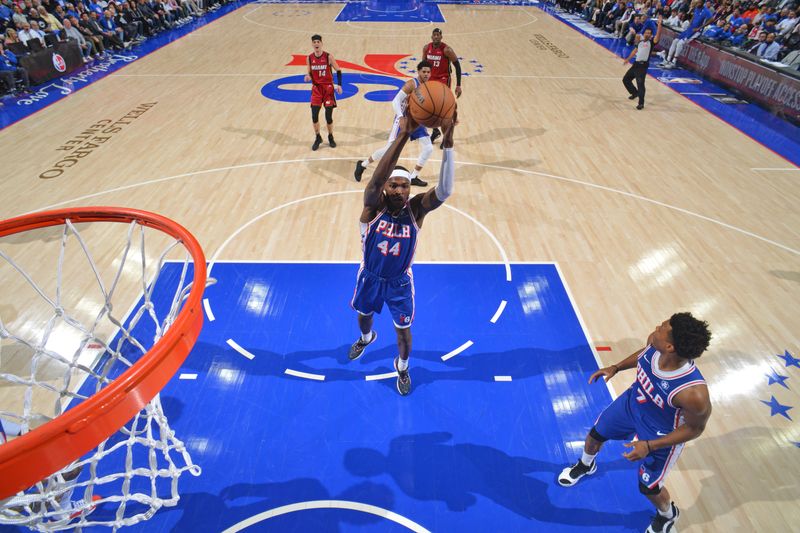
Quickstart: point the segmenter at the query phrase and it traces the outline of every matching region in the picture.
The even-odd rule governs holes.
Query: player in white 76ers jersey
[[[694,362],[708,347],[711,337],[707,323],[697,319],[689,313],[677,313],[657,327],[649,336],[646,347],[634,353],[619,363],[600,369],[589,378],[589,384],[604,376],[606,382],[622,370],[636,368],[635,382],[601,413],[586,438],[583,456],[576,464],[563,470],[558,479],[559,484],[566,487],[576,484],[583,476],[593,474],[596,470],[595,457],[606,440],[633,440],[624,444],[630,450],[623,455],[630,461],[639,463],[639,489],[658,510],[646,533],[666,533],[671,531],[679,515],[679,510],[671,500],[669,493],[663,485],[666,475],[676,462],[686,442],[701,436],[712,411],[707,385]]]
[[[412,270],[417,234],[427,214],[442,205],[452,193],[454,177],[453,131],[456,118],[448,119],[444,125],[444,152],[437,186],[410,198],[410,177],[408,169],[396,165],[403,148],[417,125],[409,115],[400,119],[398,136],[381,159],[364,193],[364,205],[360,218],[363,256],[351,305],[357,312],[361,337],[350,347],[349,358],[354,360],[360,357],[367,346],[376,340],[377,334],[372,329],[374,312],[380,312],[386,302],[394,322],[399,353],[393,364],[398,374],[397,388],[400,395],[407,395],[412,387],[407,366],[411,347],[411,327],[414,317],[414,287]]]

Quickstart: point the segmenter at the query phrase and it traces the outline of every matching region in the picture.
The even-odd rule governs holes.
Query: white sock
[[[370,163],[369,164],[369,159],[362,161],[362,166],[366,168]]]
[[[419,175],[417,170],[415,168],[410,174],[410,179],[412,180],[415,178]]]
[[[670,503],[667,509],[667,511],[660,511],[662,510],[658,509],[658,514],[666,518],[670,519],[674,517],[673,508],[672,504]]]
[[[595,459],[595,458],[597,454],[592,454],[594,455],[589,454],[584,451],[582,454],[581,461],[585,466],[590,466]]]
[[[398,370],[403,371],[407,370],[408,368],[408,359],[404,360],[402,358],[398,357]]]
[[[361,334],[361,338],[362,342],[367,343],[369,343],[372,339],[372,331],[369,331],[371,332]]]

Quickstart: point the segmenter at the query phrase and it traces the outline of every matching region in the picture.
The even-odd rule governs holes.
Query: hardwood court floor
[[[699,364],[709,382],[715,411],[704,436],[689,446],[667,484],[683,510],[682,531],[790,531],[797,522],[799,424],[771,413],[761,401],[776,395],[783,404],[798,405],[797,386],[789,380],[790,390],[769,386],[765,375],[773,369],[800,379],[797,368],[785,368],[775,354],[798,351],[800,280],[800,173],[783,159],[654,80],[647,79],[647,108],[639,113],[627,99],[620,80],[625,70],[621,60],[536,8],[442,6],[444,39],[465,59],[477,59],[485,69],[465,79],[456,142],[458,162],[456,190],[449,204],[475,220],[445,209],[427,220],[416,258],[425,261],[502,261],[554,261],[560,265],[595,344],[613,348],[598,354],[604,363],[616,362],[640,346],[653,327],[674,312],[688,309],[710,322],[715,339]],[[51,206],[124,205],[155,211],[180,221],[196,235],[211,258],[239,227],[272,208],[312,196],[362,189],[352,178],[354,163],[381,146],[391,123],[391,106],[355,96],[341,101],[335,114],[338,148],[312,152],[308,105],[267,100],[260,91],[270,80],[303,73],[303,67],[287,66],[293,54],[308,54],[310,33],[319,32],[335,58],[362,65],[365,54],[407,54],[416,58],[430,37],[431,24],[334,23],[339,5],[274,6],[251,3],[0,133],[0,163],[4,169],[2,219]],[[361,197],[355,193],[314,198],[253,223],[222,249],[218,259],[261,260],[359,260],[357,221]],[[63,158],[65,144],[100,121],[114,122],[128,115],[118,131],[55,179],[38,177]],[[438,149],[422,175],[433,182],[438,171]],[[630,373],[611,382],[616,394],[630,385]],[[12,247],[35,253],[36,242],[18,242]],[[535,46],[542,36],[561,52]],[[403,157],[416,158],[416,146],[410,145]]]

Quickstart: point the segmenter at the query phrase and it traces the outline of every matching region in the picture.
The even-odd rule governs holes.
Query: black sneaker
[[[332,134],[329,134],[328,137],[328,142],[331,148],[335,148],[337,145]]]
[[[432,143],[441,135],[441,131],[437,128],[433,128],[430,138]]]
[[[679,509],[675,505],[672,501],[670,505],[672,513],[672,518],[666,518],[657,512],[650,525],[646,530],[646,533],[668,533],[673,530],[674,525],[678,518],[680,513]]]
[[[377,338],[377,332],[372,331],[372,336],[370,341],[366,343],[362,341],[361,336],[351,347],[348,356],[350,360],[355,360],[359,358],[363,354],[365,349],[368,345],[373,343]]]
[[[636,108],[638,110],[642,110],[644,108],[644,104],[638,104]]]
[[[318,134],[313,144],[312,145],[312,151],[317,151],[320,146],[322,142],[322,138]]]
[[[422,180],[418,177],[414,177],[411,181],[411,185],[424,187],[428,185],[428,183],[427,182]]]
[[[638,96],[638,94],[630,94],[628,98],[629,100],[633,100],[637,98]]]
[[[354,173],[355,181],[360,182],[363,174],[366,169],[366,168],[361,160],[360,159],[357,163],[356,168]]]
[[[590,466],[584,465],[580,459],[573,466],[565,468],[558,477],[558,483],[564,487],[570,487],[576,484],[580,479],[586,475],[591,475],[595,473],[597,469],[596,462],[594,460]]]
[[[400,371],[398,367],[399,356],[394,359],[394,367],[398,374],[396,385],[398,392],[403,396],[408,395],[410,391],[411,387],[411,382],[408,370]]]

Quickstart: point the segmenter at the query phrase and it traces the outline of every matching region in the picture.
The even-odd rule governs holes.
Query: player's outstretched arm
[[[372,177],[366,187],[364,194],[364,202],[365,212],[369,209],[378,209],[381,205],[381,197],[384,186],[396,165],[403,148],[408,140],[411,132],[418,126],[410,116],[404,116],[401,120],[400,127],[400,131],[396,139],[381,158]]]
[[[408,80],[398,92],[392,102],[393,111],[395,112],[395,116],[402,116],[404,113],[404,106],[415,86],[413,80]]]
[[[647,348],[641,348],[620,362],[600,369],[592,374],[589,379],[589,385],[602,377],[607,382],[612,378],[620,371],[636,367],[638,359],[638,356]],[[648,339],[648,344],[650,343],[650,339]]]
[[[439,181],[436,187],[430,189],[425,193],[416,195],[411,201],[411,205],[417,224],[421,225],[425,216],[431,211],[442,205],[448,197],[452,195],[454,187],[455,158],[453,148],[454,144],[453,136],[456,120],[455,114],[452,119],[445,121],[443,125],[444,136],[443,141],[443,156],[440,171]]]

